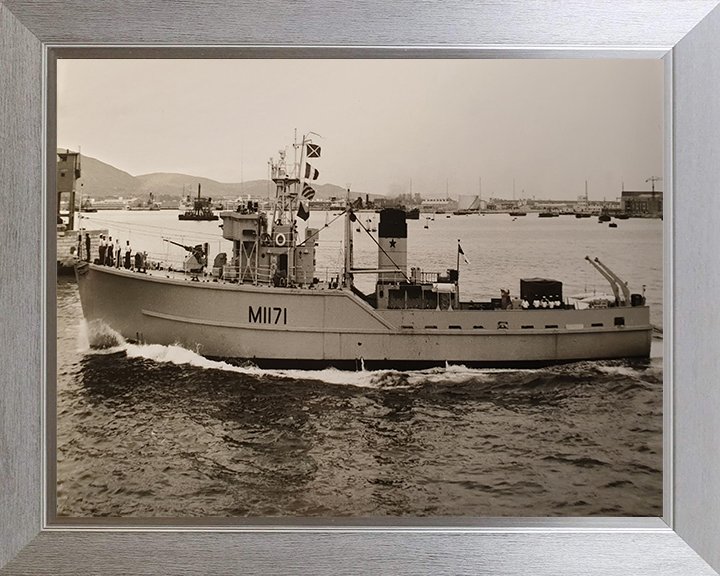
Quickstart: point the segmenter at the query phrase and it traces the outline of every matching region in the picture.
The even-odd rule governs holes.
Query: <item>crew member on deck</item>
[[[108,236],[108,241],[106,247],[106,252],[105,265],[110,266],[114,266],[114,247],[112,239],[112,236]]]
[[[91,239],[89,233],[85,233],[85,246],[86,250],[85,253],[86,259],[89,263],[90,262],[91,258]]]
[[[136,252],[135,254],[134,263],[135,267],[135,271],[141,272],[145,272],[145,262],[144,253]]]
[[[116,264],[116,268],[120,268],[121,267],[122,259],[122,247],[119,241],[119,239],[116,239],[115,252]]]
[[[100,234],[99,240],[99,244],[98,248],[99,254],[99,258],[98,262],[101,266],[105,264],[106,244],[105,236]]]
[[[131,269],[132,264],[131,263],[131,248],[129,240],[126,243],[124,258],[124,265],[125,269]]]

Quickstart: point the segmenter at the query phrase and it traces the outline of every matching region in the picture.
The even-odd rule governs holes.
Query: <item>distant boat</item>
[[[522,211],[512,211],[508,213],[510,214],[508,215],[516,217],[521,216],[526,216],[527,214],[526,212]]]
[[[609,222],[609,227],[612,228],[616,228],[618,227],[617,223],[611,222],[610,224]]]
[[[94,213],[98,211],[93,205],[92,202],[86,200],[82,203],[80,208],[80,212],[87,213]]]
[[[161,208],[159,204],[154,201],[154,197],[152,192],[150,192],[148,201],[137,201],[129,204],[125,207],[127,210],[140,211],[159,211]]]
[[[585,191],[584,202],[581,206],[579,210],[576,207],[575,216],[577,218],[590,218],[591,214],[589,209],[588,188],[588,184],[586,179],[585,184]]]
[[[419,208],[413,208],[415,209],[406,210],[406,218],[412,220],[419,220],[420,212]]]
[[[615,218],[621,220],[626,220],[630,218],[630,216],[626,213],[619,213],[615,215]]]
[[[212,211],[212,198],[204,198],[200,196],[201,188],[200,184],[198,184],[198,194],[196,199],[194,200],[192,209],[187,211],[177,216],[179,220],[184,220],[207,221],[218,220],[218,216]]]
[[[546,218],[559,217],[559,214],[555,212],[549,211],[545,212],[540,212],[539,214],[539,218]]]

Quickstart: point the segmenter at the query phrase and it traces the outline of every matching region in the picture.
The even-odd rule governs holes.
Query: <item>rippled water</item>
[[[89,333],[82,319],[76,285],[71,277],[58,279],[58,515],[67,516],[187,517],[192,516],[657,516],[662,515],[662,339],[655,340],[650,360],[585,362],[538,370],[474,370],[458,367],[412,372],[268,371],[211,361],[178,347],[128,344],[110,334]],[[495,296],[501,286],[515,289],[518,277],[547,276],[565,281],[565,292],[607,289],[582,259],[586,253],[599,256],[638,291],[644,283],[660,339],[662,320],[662,222],[630,219],[614,230],[590,221],[561,217],[550,222],[527,216],[523,222],[504,216],[438,218],[425,230],[422,221],[410,222],[409,259],[430,270],[453,267],[458,237],[471,264],[460,266],[463,298]],[[152,240],[152,232],[179,226],[166,213],[100,213],[96,222],[120,236],[131,229],[134,248],[141,248],[144,238],[158,254],[165,250],[162,241]],[[327,230],[318,259],[322,267],[335,261],[340,234]],[[374,244],[357,239],[357,258],[372,263]],[[211,223],[192,223],[192,233],[216,232]],[[314,215],[311,224],[323,225],[325,215]]]

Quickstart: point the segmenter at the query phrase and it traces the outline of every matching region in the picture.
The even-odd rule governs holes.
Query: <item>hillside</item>
[[[77,182],[77,189],[84,196],[96,198],[103,198],[115,196],[131,197],[137,195],[138,183],[135,177],[110,165],[88,156],[81,155],[81,177]]]
[[[259,195],[267,196],[267,181],[261,180],[246,182],[242,184],[230,183],[223,183],[210,179],[201,177],[175,173],[152,173],[135,177],[139,185],[139,194],[146,195],[151,192],[157,197],[164,195],[170,195],[181,196],[185,194],[197,195],[198,185],[200,183],[202,196],[217,198],[225,196],[237,196],[250,194],[254,196]]]
[[[201,196],[214,198],[245,196],[249,195],[253,197],[266,197],[275,193],[275,186],[267,180],[256,180],[240,183],[223,183],[206,178],[175,173],[155,173],[137,176],[136,179],[139,183],[139,195],[146,195],[152,192],[157,198],[166,195],[178,195],[189,194],[193,196],[197,194],[198,183],[201,187]],[[334,196],[341,197],[345,195],[344,189],[333,184],[313,185],[316,192],[316,198],[328,199]]]
[[[216,198],[245,196],[249,194],[254,197],[268,197],[268,190],[274,196],[274,185],[265,180],[255,180],[242,183],[223,183],[204,177],[175,173],[154,173],[134,176],[94,158],[83,155],[81,159],[82,175],[78,182],[78,189],[84,196],[99,199],[121,196],[125,198],[147,198],[151,191],[156,198],[167,196],[180,198],[185,194],[196,195],[200,183],[202,196]],[[313,184],[316,194],[316,199],[326,199],[345,196],[344,188],[331,184]],[[372,199],[378,195],[370,195]]]

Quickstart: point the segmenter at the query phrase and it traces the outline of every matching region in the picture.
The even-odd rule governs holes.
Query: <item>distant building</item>
[[[621,200],[621,210],[629,215],[642,216],[661,216],[663,212],[663,191],[622,191]]]
[[[432,209],[440,209],[447,208],[451,201],[447,198],[430,198],[422,200],[422,207]]]
[[[524,205],[524,201],[513,200],[509,200],[491,197],[486,205],[486,209],[492,211],[502,211],[519,209]]]

